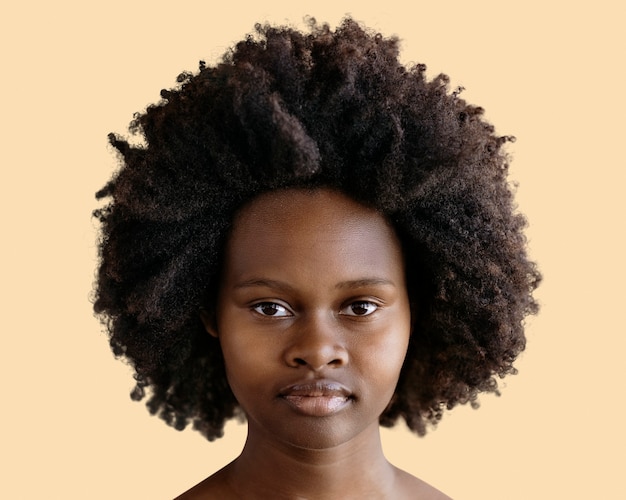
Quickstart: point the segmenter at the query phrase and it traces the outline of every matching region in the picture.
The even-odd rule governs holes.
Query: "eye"
[[[287,317],[292,315],[289,310],[285,307],[279,304],[272,302],[263,302],[252,305],[251,309],[263,316],[278,317]]]
[[[351,303],[346,307],[339,312],[344,315],[353,316],[367,316],[373,313],[377,310],[379,306],[373,302],[367,301],[357,301]]]

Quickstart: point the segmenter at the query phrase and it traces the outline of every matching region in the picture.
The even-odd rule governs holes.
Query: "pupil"
[[[263,306],[263,310],[264,314],[269,315],[275,315],[278,311],[278,307],[274,304],[267,304]]]
[[[366,303],[360,302],[362,303],[355,303],[352,307],[353,312],[358,315],[362,315],[367,313],[368,312],[368,308]]]

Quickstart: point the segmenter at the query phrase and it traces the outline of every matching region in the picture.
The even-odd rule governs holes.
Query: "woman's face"
[[[292,189],[261,195],[238,213],[226,250],[221,287],[214,321],[206,321],[207,329],[220,340],[229,383],[249,422],[249,434],[304,448],[315,449],[330,448],[350,440],[367,429],[378,428],[378,419],[393,395],[407,349],[411,323],[401,246],[393,230],[382,216],[337,192],[325,189],[310,191]]]

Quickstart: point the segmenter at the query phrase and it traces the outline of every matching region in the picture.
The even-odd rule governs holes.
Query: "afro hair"
[[[200,63],[199,72],[180,74],[176,88],[161,91],[162,100],[134,118],[129,130],[143,139],[140,146],[111,133],[110,140],[121,156],[122,167],[96,197],[108,199],[108,204],[94,213],[101,223],[100,260],[93,308],[106,326],[114,354],[127,359],[135,371],[136,386],[131,396],[138,401],[148,393],[148,409],[179,430],[191,423],[210,441],[222,435],[225,421],[243,414],[227,383],[219,342],[206,333],[199,316],[200,307],[212,308],[220,282],[220,264],[234,216],[243,205],[264,192],[293,187],[330,187],[383,214],[395,228],[405,252],[408,290],[412,301],[419,304],[414,333],[393,400],[380,418],[381,425],[392,426],[400,417],[420,436],[441,419],[444,410],[468,402],[475,406],[479,392],[497,392],[497,379],[514,372],[513,362],[525,346],[524,317],[538,311],[532,293],[541,279],[534,263],[527,258],[524,215],[517,213],[507,176],[508,158],[502,146],[513,138],[496,135],[479,107],[467,104],[449,85],[445,74],[427,80],[423,64],[406,67],[398,61],[399,39],[382,37],[347,17],[335,31],[312,20],[307,31],[263,25],[229,51],[215,67]]]

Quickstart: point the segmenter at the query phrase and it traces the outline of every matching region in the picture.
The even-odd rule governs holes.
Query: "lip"
[[[350,390],[340,383],[336,381],[324,379],[309,380],[289,385],[279,391],[279,398],[284,401],[294,410],[302,415],[318,417],[323,417],[332,415],[340,411],[350,404],[353,398]]]

